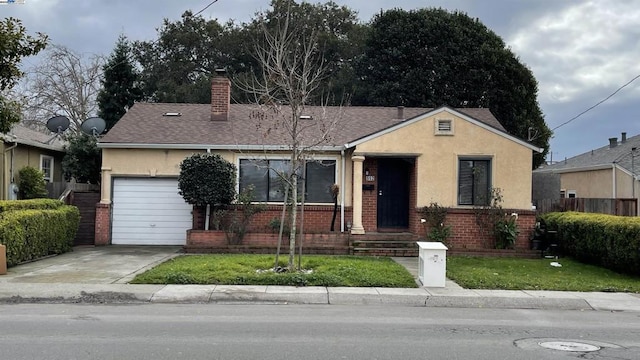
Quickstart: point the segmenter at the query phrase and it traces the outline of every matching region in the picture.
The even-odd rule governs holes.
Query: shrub
[[[546,223],[548,229],[557,231],[559,246],[562,252],[583,262],[606,267],[615,271],[637,275],[640,275],[640,218],[634,217],[623,217],[610,215],[569,212],[563,213],[549,213],[542,216],[542,220]]]
[[[178,180],[179,193],[185,200],[188,203],[199,207],[210,206],[214,214],[217,214],[216,207],[220,207],[226,205],[231,204],[235,197],[235,182],[236,166],[216,154],[203,153],[205,154],[195,154],[184,159],[180,165],[180,172]]]
[[[42,210],[49,209],[56,209],[64,205],[62,201],[54,199],[32,199],[28,200],[0,200],[0,213],[7,211],[22,210],[32,209],[36,210],[38,209]]]
[[[59,254],[70,250],[79,225],[80,215],[77,207],[64,205],[56,209],[7,211],[3,213],[0,219],[0,243],[7,246],[7,265],[11,266],[52,254]]]
[[[27,166],[18,171],[18,176],[19,180],[18,184],[19,190],[19,197],[22,199],[27,199],[46,198],[48,195],[44,178],[44,174],[39,170],[31,166]]]
[[[448,245],[448,238],[452,235],[451,226],[445,225],[446,218],[448,210],[444,207],[441,206],[437,203],[433,202],[428,206],[423,207],[420,211],[422,217],[421,221],[425,227],[426,236],[430,241],[441,242]]]
[[[253,202],[255,198],[253,185],[250,185],[241,191],[238,197],[238,204],[232,212],[231,218],[229,223],[225,230],[226,236],[229,244],[236,245],[241,244],[244,237],[247,232],[251,218],[255,215],[265,210],[265,205]]]

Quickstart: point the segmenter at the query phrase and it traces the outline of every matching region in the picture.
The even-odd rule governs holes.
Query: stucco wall
[[[587,171],[571,173],[561,173],[561,188],[570,191],[576,191],[576,197],[585,198],[611,198],[615,197],[613,193],[613,178],[611,169],[604,169],[600,170]]]
[[[620,169],[616,169],[616,188],[615,190],[616,194],[615,198],[632,198],[634,194],[633,187],[632,189],[633,184],[631,174],[628,172]]]
[[[54,157],[53,176],[53,182],[63,182],[62,167],[62,161],[64,153],[22,145],[19,145],[15,148],[5,152],[5,150],[10,148],[12,144],[2,143],[2,152],[3,156],[0,157],[0,161],[2,172],[1,178],[2,189],[0,192],[0,199],[9,199],[8,193],[11,180],[11,176],[12,156],[13,158],[13,164],[14,180],[18,183],[18,171],[24,167],[30,166],[40,170],[40,155],[46,155]]]
[[[455,116],[441,113],[383,135],[357,146],[355,153],[367,156],[374,156],[382,154],[417,154],[417,182],[418,186],[417,206],[425,206],[434,201],[446,207],[458,207],[458,158],[463,157],[491,159],[491,169],[492,187],[502,189],[503,207],[517,209],[531,209],[532,159],[532,150],[512,140]],[[437,119],[453,119],[454,135],[435,135],[435,128]]]
[[[143,149],[108,149],[103,149],[102,178],[102,203],[109,203],[111,199],[111,186],[113,177],[178,177],[180,170],[180,163],[187,157],[195,153],[206,152],[195,150]],[[241,158],[252,158],[256,159],[273,158],[288,158],[287,153],[244,152],[240,153],[228,151],[212,151],[212,153],[221,155],[224,159],[238,166]],[[341,165],[339,153],[315,154],[316,158],[336,159],[336,182],[341,183]],[[348,191],[345,195],[347,207],[351,205],[351,188],[344,189],[341,187],[340,191]],[[347,182],[350,183],[351,170],[347,169]]]

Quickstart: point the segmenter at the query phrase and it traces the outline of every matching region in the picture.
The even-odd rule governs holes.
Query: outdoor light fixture
[[[369,168],[365,168],[365,175],[368,175],[366,176],[370,175],[370,173]]]
[[[350,231],[352,227],[352,225],[351,221],[347,221],[346,227],[347,225],[347,230],[348,230]]]

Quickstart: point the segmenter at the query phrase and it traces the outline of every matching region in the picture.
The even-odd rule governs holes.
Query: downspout
[[[345,219],[345,206],[344,208],[345,200],[345,196],[346,188],[345,181],[346,177],[345,172],[346,168],[345,161],[345,153],[344,148],[341,151],[341,182],[342,190],[340,191],[341,201],[341,210],[340,208],[341,216],[341,223],[340,228],[341,233],[344,233]]]
[[[9,174],[9,185],[7,189],[7,199],[11,198],[11,194],[8,192],[13,191],[11,184],[15,183],[14,182],[14,150],[18,145],[17,140],[13,145],[5,149],[4,152],[3,156],[5,156],[5,161],[6,159],[6,153],[11,150],[11,156]]]
[[[612,182],[613,180],[612,189],[612,198],[617,198],[617,186],[616,182],[617,178],[616,179],[617,166],[614,162],[612,165]]]

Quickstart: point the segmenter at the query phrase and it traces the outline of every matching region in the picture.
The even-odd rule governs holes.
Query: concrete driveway
[[[69,283],[104,284],[127,283],[136,275],[180,254],[182,246],[115,246],[102,247],[84,246],[74,247],[74,251],[9,268],[6,275],[0,275],[0,282],[33,283]]]

